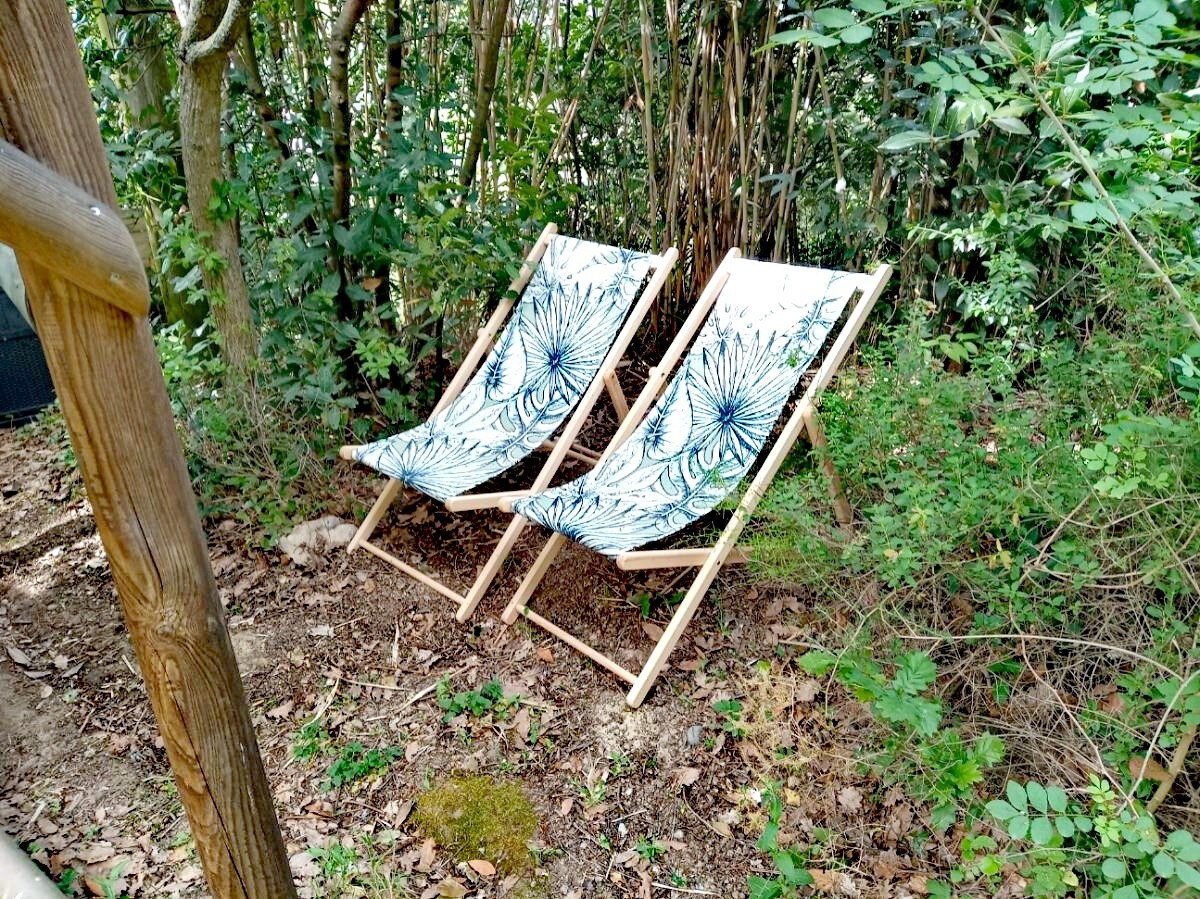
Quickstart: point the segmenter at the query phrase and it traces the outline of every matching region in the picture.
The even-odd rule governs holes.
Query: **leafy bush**
[[[1041,896],[1067,896],[1083,888],[1099,899],[1132,899],[1177,896],[1188,890],[1200,891],[1200,846],[1189,831],[1179,829],[1161,837],[1152,816],[1120,802],[1112,786],[1093,775],[1087,788],[1088,803],[1072,802],[1062,788],[1033,781],[1022,784],[1010,781],[1003,797],[988,802],[987,812],[1002,825],[1014,844],[1007,855],[1030,881],[1030,893]]]
[[[890,678],[885,675],[883,667],[868,654],[859,650],[838,656],[813,649],[796,661],[803,670],[818,676],[832,673],[859,701],[867,703],[876,718],[887,725],[891,733],[870,765],[888,783],[900,783],[915,800],[933,803],[932,820],[936,829],[943,832],[953,824],[961,806],[973,807],[976,793],[986,771],[1004,759],[1004,743],[986,731],[969,740],[956,728],[943,726],[942,703],[926,695],[935,683],[938,668],[926,652],[910,652],[896,658]]]

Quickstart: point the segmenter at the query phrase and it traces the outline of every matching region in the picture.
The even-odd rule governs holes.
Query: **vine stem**
[[[1042,112],[1051,120],[1104,203],[1115,219],[1120,233],[1157,278],[1163,287],[1178,304],[1186,324],[1196,337],[1200,339],[1200,322],[1168,274],[1134,234],[1116,206],[1087,157],[1086,153],[1073,138],[1063,121],[1051,107],[1028,73],[1023,69],[1015,54],[977,7],[973,5],[971,10],[990,40],[1000,47],[1012,62],[1016,73],[1028,86]]]

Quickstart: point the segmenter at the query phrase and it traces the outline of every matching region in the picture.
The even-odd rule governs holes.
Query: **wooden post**
[[[0,205],[9,211],[0,240],[16,248],[27,292],[132,640],[208,882],[214,897],[294,897],[295,891],[217,591],[148,322],[128,309],[128,282],[110,294],[80,287],[80,277],[64,274],[105,248],[93,246],[73,258],[55,258],[39,250],[46,245],[38,222],[17,222],[13,197],[0,194]],[[61,0],[5,0],[0,3],[0,133],[55,174],[91,196],[104,217],[116,208],[116,198],[66,3]],[[77,240],[88,244],[92,233],[81,221]],[[111,271],[126,272],[129,267],[114,263]],[[144,274],[136,287],[146,293]]]

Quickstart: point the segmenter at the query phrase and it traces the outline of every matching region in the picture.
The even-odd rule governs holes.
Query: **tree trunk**
[[[500,48],[507,20],[509,0],[495,0],[488,25],[488,32],[481,59],[474,114],[469,138],[464,154],[460,176],[460,182],[464,188],[469,188],[474,181],[494,95]]]
[[[247,385],[257,354],[258,338],[240,256],[240,243],[236,225],[231,216],[213,215],[210,207],[216,194],[214,184],[227,180],[221,149],[221,126],[228,50],[244,26],[245,11],[236,0],[197,0],[190,19],[180,13],[184,37],[181,50],[179,115],[188,203],[197,232],[205,236],[222,264],[204,268],[203,281],[211,296],[212,317],[221,342],[221,350],[231,384]]]
[[[385,157],[390,156],[392,144],[392,131],[400,119],[402,108],[397,92],[402,82],[404,57],[404,50],[401,31],[403,20],[403,0],[388,0],[386,18],[386,71],[383,104],[384,108],[383,125],[380,137],[381,152]],[[375,276],[379,282],[376,288],[376,304],[385,307],[391,300],[391,262],[385,257],[376,269]],[[388,196],[389,208],[385,213],[391,216],[398,201],[397,193],[391,192]]]
[[[352,117],[349,94],[349,62],[350,42],[354,32],[371,0],[346,0],[337,19],[331,36],[330,59],[331,140],[332,146],[332,196],[331,201],[329,247],[332,265],[338,276],[336,307],[339,318],[346,322],[354,318],[352,304],[348,291],[349,274],[344,251],[337,234],[350,226],[351,174],[350,166]]]

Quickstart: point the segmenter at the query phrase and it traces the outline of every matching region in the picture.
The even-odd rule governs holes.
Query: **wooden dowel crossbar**
[[[543,629],[585,656],[631,685],[637,680],[634,674],[610,658],[563,629],[538,614],[526,606],[522,611],[522,615],[532,623]]]
[[[418,569],[406,563],[369,541],[364,540],[359,545],[364,549],[393,566],[424,585],[461,606],[465,599],[462,595],[452,590]]]
[[[593,465],[600,460],[600,454],[577,443],[573,443],[566,451],[566,456],[581,461],[586,462]],[[553,452],[558,444],[557,440],[551,439],[543,442],[538,448],[540,451]]]

